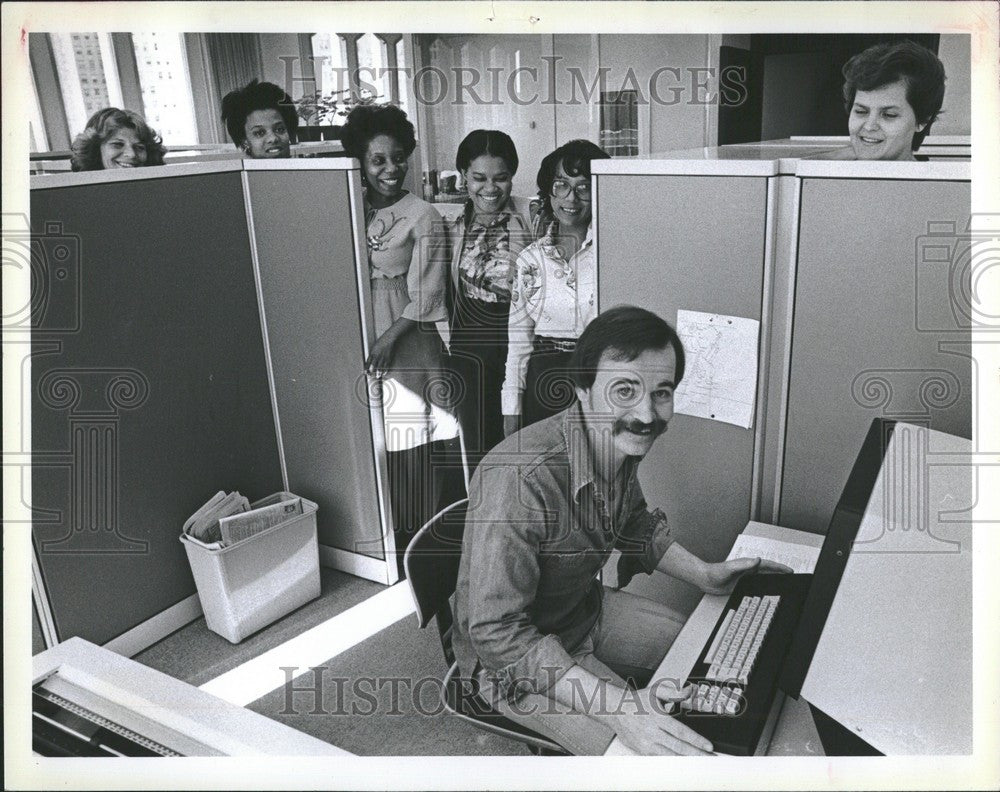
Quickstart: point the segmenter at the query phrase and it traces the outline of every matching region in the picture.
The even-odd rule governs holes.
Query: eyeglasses
[[[551,192],[552,196],[558,198],[564,198],[568,196],[572,190],[580,201],[591,201],[591,191],[589,183],[581,183],[573,187],[570,183],[563,180],[556,180],[552,183]]]

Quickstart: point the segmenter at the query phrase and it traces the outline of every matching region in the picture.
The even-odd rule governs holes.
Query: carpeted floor
[[[318,599],[305,605],[272,625],[249,637],[236,646],[208,629],[203,618],[199,618],[135,656],[135,660],[183,681],[198,686],[289,640],[316,625],[322,623],[384,589],[381,585],[321,566],[321,594]]]
[[[296,691],[316,685],[320,692],[290,692],[283,687],[251,704],[248,708],[349,751],[363,755],[528,755],[522,744],[474,728],[440,711],[440,680],[446,670],[436,627],[419,630],[412,614],[360,644],[330,660],[323,667],[293,680]],[[322,595],[316,600],[235,646],[209,630],[201,617],[136,656],[135,660],[194,685],[201,685],[342,612],[381,591],[383,586],[326,568],[321,568]]]
[[[278,690],[250,704],[248,708],[359,755],[401,756],[408,755],[529,755],[529,751],[521,743],[481,731],[440,710],[440,681],[446,669],[436,626],[418,630],[415,616],[409,616]]]

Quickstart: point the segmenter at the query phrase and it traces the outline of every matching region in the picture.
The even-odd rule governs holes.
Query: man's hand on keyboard
[[[681,701],[690,696],[694,689],[689,686],[681,690],[667,684],[659,683],[654,686],[636,691],[624,700],[618,711],[610,717],[612,727],[625,745],[642,755],[712,755],[712,746],[710,742],[684,724],[667,714],[661,701]]]
[[[701,588],[706,594],[727,594],[731,592],[739,578],[746,574],[755,573],[790,573],[794,571],[787,566],[767,559],[758,558],[733,559],[725,562],[705,563]]]

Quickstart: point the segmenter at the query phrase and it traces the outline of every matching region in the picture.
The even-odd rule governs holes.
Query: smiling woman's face
[[[512,172],[504,159],[488,154],[482,154],[471,161],[464,174],[468,192],[476,211],[483,214],[495,214],[503,209],[510,197],[512,188]]]
[[[403,181],[408,170],[408,158],[403,148],[393,137],[386,135],[378,135],[369,142],[363,164],[366,180],[371,189],[384,199],[391,199],[399,196],[403,188]]]
[[[279,112],[273,108],[254,110],[247,116],[244,126],[246,137],[246,151],[253,158],[290,158],[290,136],[283,118]]]
[[[863,160],[914,160],[912,148],[913,135],[922,130],[925,125],[918,123],[913,110],[906,98],[906,85],[902,80],[867,91],[857,90],[849,117],[849,127],[850,141],[856,157]]]
[[[550,194],[550,201],[554,216],[561,226],[584,229],[589,225],[591,218],[591,208],[590,179],[582,174],[571,176],[565,172],[562,161],[557,166],[554,182]],[[565,193],[560,196],[556,193]]]
[[[135,129],[123,126],[115,130],[100,146],[101,163],[104,169],[140,167],[145,165],[147,157],[146,145],[141,141]]]

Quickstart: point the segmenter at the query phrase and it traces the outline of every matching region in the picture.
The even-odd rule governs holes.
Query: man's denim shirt
[[[649,512],[636,475],[639,459],[630,458],[623,473],[624,492],[618,514],[612,518],[594,472],[587,435],[578,402],[567,410],[530,426],[503,441],[482,461],[470,483],[470,498],[455,598],[454,650],[463,676],[472,679],[481,668],[500,695],[511,701],[529,692],[543,693],[575,664],[570,655],[585,639],[600,615],[602,593],[598,575],[614,547],[632,556],[647,573],[653,571],[672,541],[665,517],[659,509]]]

